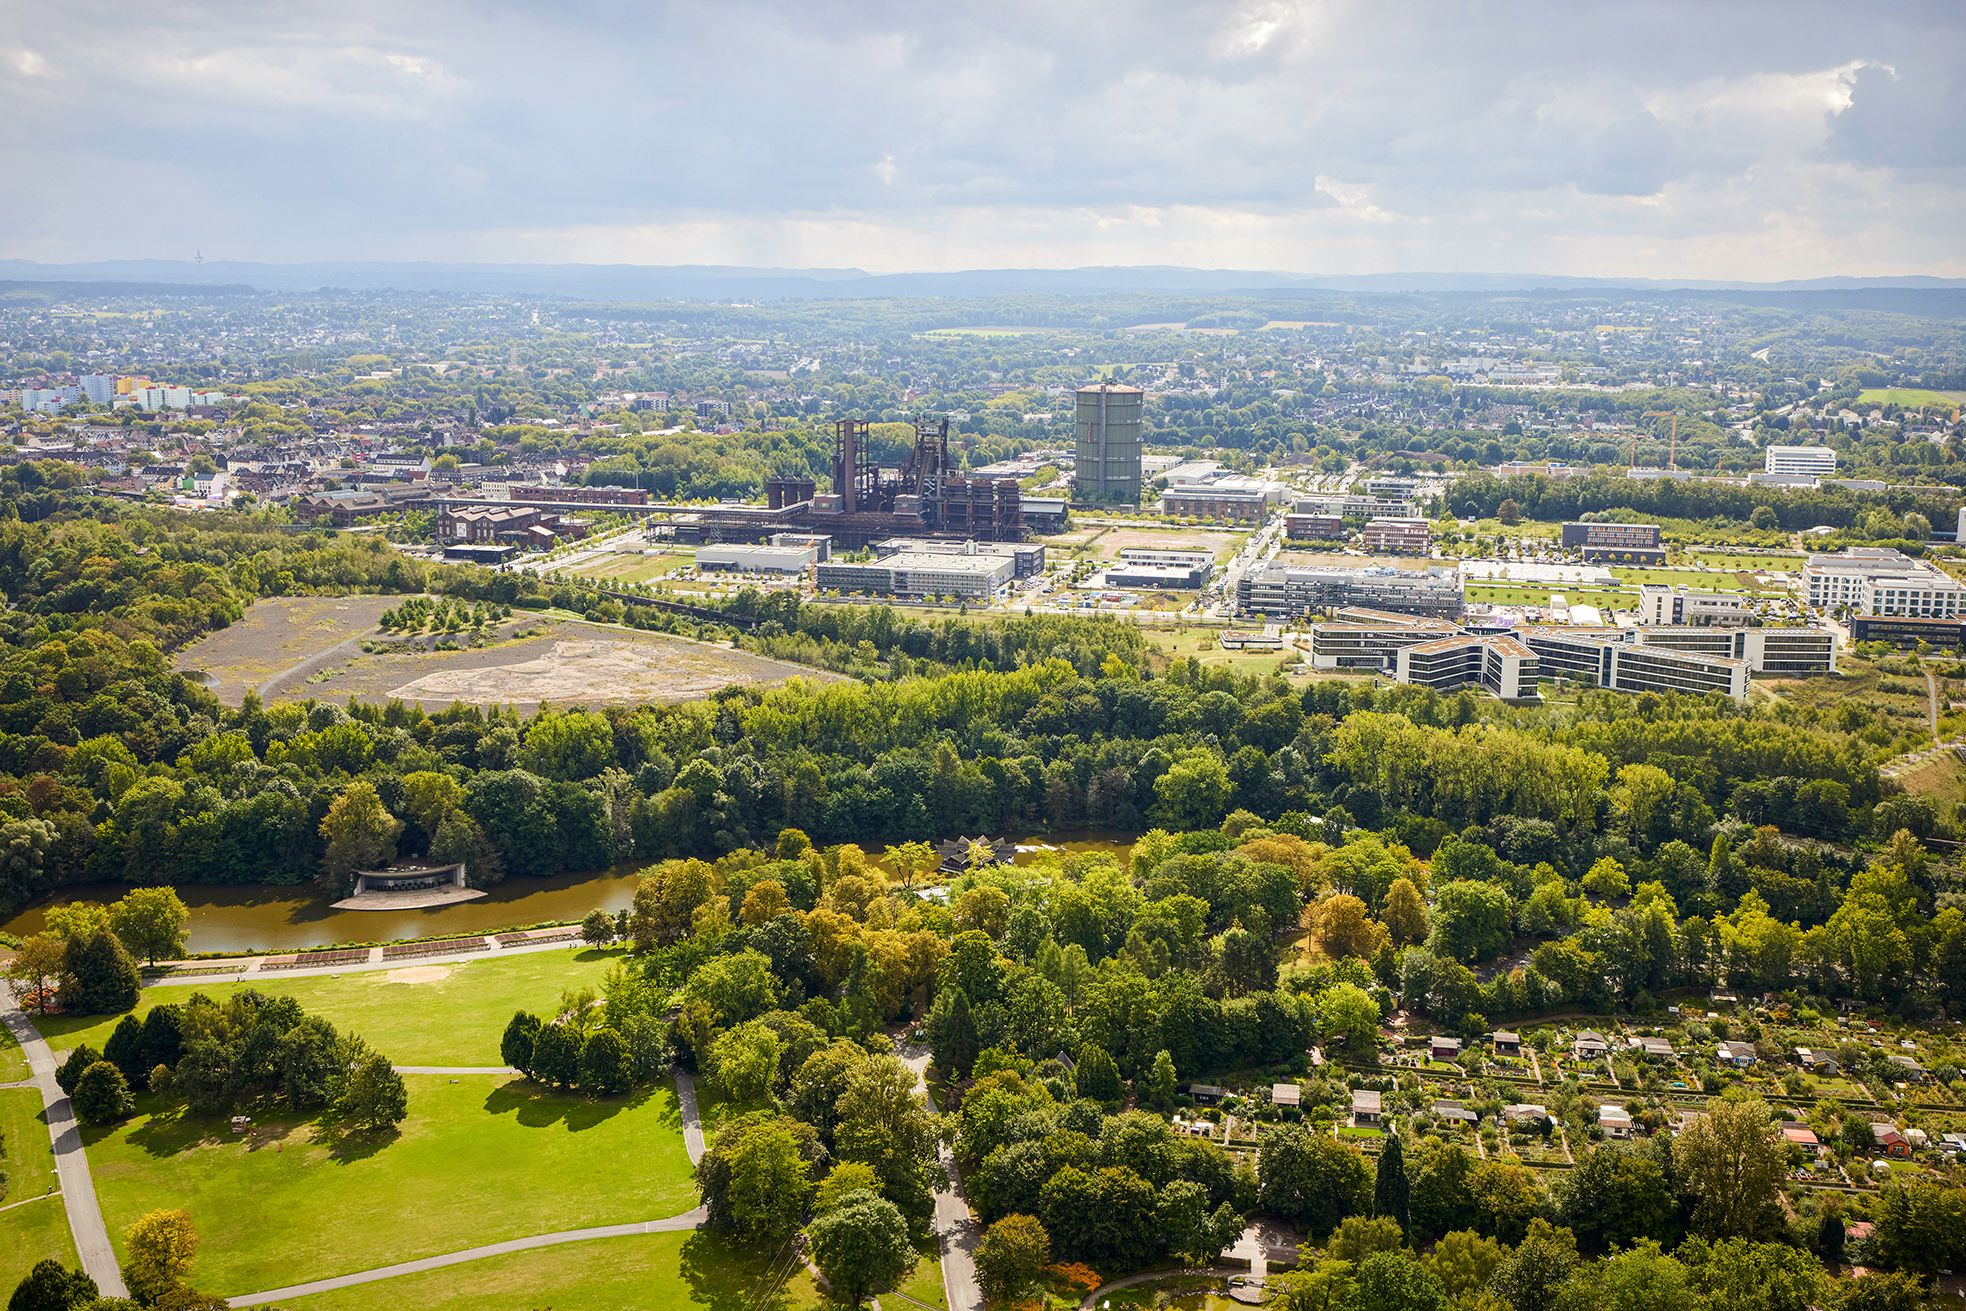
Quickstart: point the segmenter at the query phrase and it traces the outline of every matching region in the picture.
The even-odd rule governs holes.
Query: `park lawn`
[[[12,1083],[28,1079],[31,1073],[24,1054],[10,1029],[0,1025],[0,1083]]]
[[[1715,568],[1780,573],[1796,573],[1803,567],[1807,557],[1798,554],[1710,551],[1693,548],[1686,551],[1687,559]]]
[[[1471,583],[1465,587],[1468,600],[1493,604],[1517,606],[1548,607],[1552,595],[1562,595],[1569,606],[1592,605],[1604,611],[1636,608],[1637,592],[1616,592],[1564,584],[1535,585]]]
[[[905,1297],[940,1311],[946,1311],[947,1305],[938,1242],[934,1236],[917,1239],[916,1246],[919,1258],[914,1268],[899,1284],[897,1291]]]
[[[582,948],[495,956],[453,964],[419,965],[412,959],[399,970],[375,969],[309,977],[256,976],[248,983],[199,983],[152,986],[142,992],[137,1011],[140,1016],[159,1003],[181,1002],[200,991],[219,1000],[248,987],[268,995],[293,996],[304,1009],[362,1037],[398,1065],[494,1066],[503,1064],[499,1049],[503,1030],[518,1009],[551,1015],[564,990],[598,985],[621,951]],[[121,1017],[36,1017],[36,1023],[59,1055],[85,1042],[101,1050]],[[432,969],[446,972],[428,982],[404,982],[399,979],[424,977]]]
[[[195,1281],[205,1291],[229,1297],[545,1232],[666,1217],[687,1211],[697,1202],[673,1090],[667,1083],[629,1099],[603,1101],[552,1092],[503,1076],[409,1076],[409,1116],[392,1139],[339,1138],[314,1123],[272,1111],[244,1139],[231,1135],[225,1117],[194,1117],[175,1107],[143,1112],[121,1126],[84,1131],[104,1217],[120,1250],[124,1229],[152,1208],[173,1207],[189,1212],[203,1240]]]
[[[405,1306],[427,1311],[505,1311],[525,1307],[550,1308],[554,1311],[621,1311],[625,1308],[697,1307],[718,1311],[805,1311],[827,1305],[803,1268],[781,1284],[776,1278],[784,1269],[730,1241],[698,1231],[602,1239],[501,1256],[283,1302],[288,1311],[397,1311]]]
[[[4,1195],[0,1195],[0,1219],[0,1289],[11,1290],[38,1261],[52,1257],[72,1266],[76,1257],[60,1193],[49,1194],[50,1184],[58,1187],[52,1147],[38,1089],[0,1089],[0,1168],[9,1180]]]
[[[1919,388],[1867,388],[1861,390],[1857,399],[1859,404],[1889,404],[1911,408],[1926,407],[1946,409],[1955,408],[1966,403],[1966,391],[1952,390],[1945,391]]]

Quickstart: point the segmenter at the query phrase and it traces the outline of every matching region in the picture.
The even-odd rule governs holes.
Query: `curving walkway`
[[[704,1208],[700,1207],[662,1219],[561,1231],[500,1242],[272,1290],[228,1298],[231,1307],[250,1307],[442,1268],[496,1256],[597,1239],[694,1230],[708,1218]],[[704,1154],[704,1141],[692,1075],[679,1067],[673,1070],[685,1147],[693,1166]],[[507,1067],[398,1067],[398,1072],[413,1073],[499,1074],[508,1072]]]
[[[81,1139],[68,1096],[62,1092],[55,1078],[56,1064],[48,1044],[6,990],[0,988],[0,1021],[12,1032],[27,1059],[32,1076],[31,1082],[41,1093],[56,1162],[59,1184],[78,1256],[84,1271],[94,1280],[102,1297],[124,1298],[128,1295],[99,1205]]]
[[[249,1307],[310,1295],[507,1254],[596,1239],[693,1230],[706,1218],[702,1207],[681,1214],[657,1220],[571,1230],[506,1241],[350,1274],[227,1299],[231,1307]]]
[[[984,1304],[973,1256],[980,1239],[976,1222],[962,1193],[956,1162],[947,1144],[937,1144],[938,1158],[948,1178],[947,1186],[934,1190],[934,1225],[938,1235],[946,1301],[950,1311],[982,1311]],[[926,1083],[926,1070],[932,1057],[927,1050],[916,1048],[901,1051],[905,1063],[915,1071],[917,1084],[932,1112],[940,1112]]]

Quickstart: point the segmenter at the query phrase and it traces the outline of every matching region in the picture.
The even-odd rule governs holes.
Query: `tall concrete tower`
[[[1085,501],[1108,501],[1137,504],[1142,486],[1141,436],[1144,394],[1139,388],[1114,384],[1095,384],[1082,387],[1076,392],[1076,498]]]

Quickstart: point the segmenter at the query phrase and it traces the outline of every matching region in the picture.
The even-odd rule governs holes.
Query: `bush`
[[[56,1081],[63,1093],[72,1096],[82,1075],[88,1068],[104,1059],[102,1053],[84,1043],[74,1049],[56,1071]]]

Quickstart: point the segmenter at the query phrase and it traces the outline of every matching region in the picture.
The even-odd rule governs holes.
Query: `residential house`
[[[1189,1085],[1187,1091],[1189,1096],[1199,1104],[1218,1104],[1228,1095],[1227,1089],[1218,1086],[1198,1083]]]
[[[1807,1047],[1796,1047],[1795,1052],[1797,1063],[1810,1072],[1826,1076],[1834,1076],[1840,1073],[1840,1063],[1827,1053]]]
[[[1503,1108],[1502,1115],[1505,1122],[1512,1125],[1524,1124],[1529,1125],[1536,1125],[1548,1122],[1551,1117],[1546,1107],[1539,1104],[1511,1104]]]
[[[1294,1083],[1275,1083],[1271,1091],[1271,1100],[1273,1105],[1282,1108],[1298,1109],[1301,1105],[1301,1093],[1300,1086]]]
[[[1632,1137],[1634,1126],[1633,1118],[1628,1110],[1622,1105],[1608,1103],[1598,1107],[1598,1122],[1606,1137],[1610,1139],[1628,1139]]]
[[[1491,1035],[1491,1040],[1494,1051],[1499,1055],[1519,1056],[1521,1052],[1521,1038],[1518,1032],[1505,1030],[1496,1030]]]
[[[1588,1030],[1580,1032],[1574,1037],[1572,1047],[1574,1057],[1579,1060],[1597,1060],[1608,1054],[1609,1044],[1602,1034]]]
[[[1638,1054],[1649,1059],[1672,1061],[1676,1054],[1671,1042],[1663,1037],[1653,1036],[1639,1036],[1628,1039],[1628,1046]]]
[[[1430,1059],[1442,1061],[1453,1061],[1459,1058],[1462,1045],[1460,1040],[1456,1038],[1436,1035],[1428,1039],[1428,1054]]]
[[[1894,1067],[1893,1072],[1909,1082],[1920,1083],[1925,1082],[1928,1076],[1923,1066],[1915,1058],[1899,1053],[1889,1053],[1886,1058],[1887,1062]]]
[[[1878,1151],[1887,1156],[1900,1159],[1908,1159],[1912,1154],[1911,1144],[1905,1134],[1892,1123],[1873,1123],[1870,1127],[1875,1145]]]
[[[1741,1067],[1753,1065],[1757,1059],[1755,1049],[1752,1044],[1736,1040],[1723,1040],[1715,1044],[1715,1056],[1721,1063]]]
[[[1437,1120],[1473,1127],[1478,1124],[1480,1117],[1457,1100],[1442,1100],[1434,1101],[1431,1109]]]

